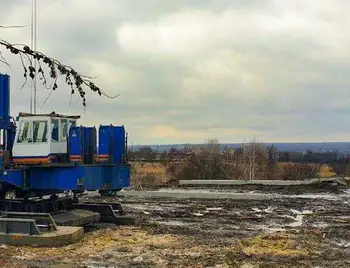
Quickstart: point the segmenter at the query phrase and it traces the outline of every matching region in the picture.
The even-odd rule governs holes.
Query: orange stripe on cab
[[[50,163],[52,157],[39,157],[37,158],[15,158],[12,160],[16,163],[21,164],[26,164],[43,163]]]

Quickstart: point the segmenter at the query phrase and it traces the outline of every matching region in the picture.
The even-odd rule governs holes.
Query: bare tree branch
[[[23,83],[21,88],[20,89],[20,90],[23,89],[27,81],[27,77],[26,73],[27,75],[27,70],[24,63],[23,58],[23,57],[20,53],[20,57],[22,65],[24,69],[24,75],[25,79],[24,83]]]
[[[39,79],[43,81],[43,85],[49,89],[55,90],[58,88],[57,79],[59,74],[66,77],[65,78],[66,83],[71,86],[71,94],[75,94],[77,90],[83,102],[83,106],[86,107],[86,94],[84,87],[88,88],[92,91],[111,99],[117,98],[120,95],[110,96],[94,84],[91,77],[86,76],[79,73],[71,67],[63,64],[54,58],[49,57],[42,53],[31,49],[27,45],[19,44],[12,44],[4,40],[0,39],[0,45],[6,48],[12,54],[20,56],[21,61],[24,71],[23,75],[25,79],[23,87],[27,81],[28,74],[31,79],[34,79],[39,72],[41,76]],[[52,80],[52,86],[47,87],[47,79],[42,68],[42,64],[45,64],[49,70],[49,75]],[[38,70],[33,66],[37,65],[32,63],[38,63],[39,68]],[[7,61],[2,59],[1,62],[6,64]]]
[[[54,91],[52,89],[49,94],[43,102],[41,107],[41,111],[48,100],[51,96]]]
[[[8,66],[8,67],[11,71],[12,69],[10,65],[4,57],[1,51],[0,52],[0,62]]]

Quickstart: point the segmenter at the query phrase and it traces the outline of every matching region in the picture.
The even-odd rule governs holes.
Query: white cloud
[[[199,12],[193,13],[188,12],[184,13],[171,14],[160,18],[155,22],[152,22],[144,24],[140,22],[136,23],[127,23],[120,28],[117,34],[119,43],[122,49],[131,53],[149,53],[157,55],[165,54],[171,56],[183,56],[192,54],[207,47],[208,35],[212,32],[211,28],[215,27],[216,19],[210,12]]]

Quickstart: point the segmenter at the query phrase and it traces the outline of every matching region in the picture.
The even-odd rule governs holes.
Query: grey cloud
[[[124,11],[123,18],[127,20],[134,21],[148,21],[157,19],[160,16],[176,12],[180,12],[184,10],[209,10],[215,12],[221,12],[229,7],[240,9],[252,9],[259,8],[268,7],[271,1],[265,0],[252,0],[248,1],[236,0],[183,0],[166,2],[162,0],[154,0],[144,1],[132,0],[126,1],[118,0],[118,6]]]
[[[255,16],[283,17],[283,5],[275,6],[273,1],[209,1],[131,1],[105,1],[105,7],[99,6],[94,10],[93,1],[86,1],[87,10],[82,0],[80,6],[69,1],[47,1],[42,6],[38,43],[41,49],[87,74],[98,64],[105,64],[108,70],[96,70],[100,76],[97,80],[109,94],[122,93],[116,100],[108,100],[89,93],[87,113],[83,118],[85,124],[114,123],[125,124],[129,130],[131,139],[134,143],[159,142],[173,142],[174,138],[151,136],[151,130],[158,126],[170,126],[181,132],[196,132],[209,136],[214,134],[221,138],[242,139],[241,129],[261,134],[261,138],[269,140],[274,139],[308,138],[325,139],[350,132],[347,122],[350,100],[348,71],[350,67],[345,58],[333,56],[333,48],[327,46],[329,27],[346,34],[348,26],[342,23],[345,19],[324,8],[313,13],[305,9],[299,12],[309,25],[272,31],[262,31],[254,20]],[[116,40],[116,32],[127,23],[154,23],[161,17],[176,13],[180,14],[185,10],[192,12],[199,10],[213,11],[218,16],[228,10],[234,10],[236,14],[248,14],[249,21],[242,21],[242,25],[236,25],[225,40],[209,39],[205,53],[195,57],[183,55],[176,56],[147,54],[135,54],[123,51]],[[44,107],[45,111],[52,110],[75,113],[83,113],[80,101],[76,99],[69,105],[69,88],[61,84],[60,91],[55,92]],[[200,74],[194,66],[201,66],[210,58],[216,59],[222,50],[229,51],[228,57],[218,61],[232,67],[232,75],[216,78],[210,70]],[[24,92],[14,92],[13,111],[27,109],[29,92],[27,86]],[[195,98],[184,98],[183,78],[190,78],[196,81],[199,92],[194,94]],[[1,6],[8,5],[7,13],[18,15],[28,11],[17,1],[4,1]],[[240,70],[244,70],[257,78],[256,84],[243,85],[240,81]],[[23,80],[19,62],[14,64],[16,72],[12,73],[13,87],[19,87]],[[40,106],[49,92],[40,87]],[[330,7],[342,5],[340,1],[326,2]],[[6,38],[24,38],[19,34],[10,35],[7,30]],[[8,16],[1,23],[9,23],[12,16]],[[128,79],[119,78],[124,71]],[[198,136],[197,142],[202,142],[202,136]],[[313,30],[320,26],[319,33]],[[324,38],[322,29],[326,29]],[[0,65],[0,71],[6,70]],[[27,34],[28,29],[21,32]]]

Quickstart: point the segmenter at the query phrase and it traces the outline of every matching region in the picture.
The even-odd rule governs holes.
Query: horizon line
[[[341,143],[350,143],[350,141],[303,141],[283,142],[263,142],[257,141],[257,143],[268,144],[314,144]],[[157,143],[149,144],[151,143],[139,144],[128,144],[128,146],[132,145],[133,146],[160,146],[179,145],[203,145],[207,143],[203,142],[201,143]],[[230,145],[235,144],[233,145],[240,144],[244,144],[249,143],[249,141],[247,142],[230,142],[232,143],[226,142],[222,142],[224,143],[219,142],[218,144],[223,145],[227,144]]]

